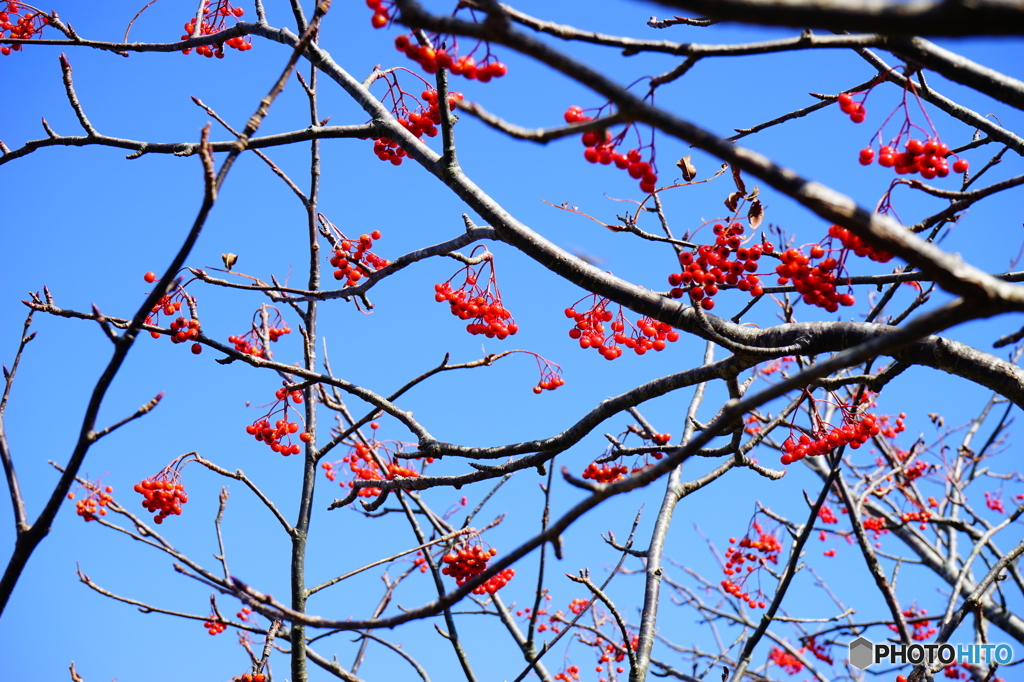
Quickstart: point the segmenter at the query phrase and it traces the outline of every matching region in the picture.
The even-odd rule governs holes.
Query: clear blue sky
[[[374,314],[364,315],[341,301],[322,307],[320,330],[337,375],[386,394],[450,354],[455,363],[513,347],[537,351],[565,369],[566,386],[535,397],[532,359],[514,355],[489,368],[440,376],[411,391],[404,404],[443,441],[483,446],[556,434],[602,399],[655,377],[698,364],[704,342],[685,337],[662,353],[609,361],[574,347],[562,310],[585,294],[506,246],[492,244],[505,301],[523,330],[513,340],[481,343],[433,299],[433,286],[459,269],[455,261],[435,259],[410,268],[373,290]],[[19,300],[47,285],[61,307],[130,317],[148,289],[142,273],[163,270],[193,219],[202,196],[199,160],[152,155],[128,162],[120,149],[46,148],[0,168],[4,197],[0,227],[5,264],[0,273],[0,359],[11,365],[26,310]],[[78,518],[69,502],[35,553],[0,624],[0,679],[60,680],[73,660],[86,680],[226,680],[247,670],[247,657],[230,632],[211,638],[197,622],[140,612],[96,594],[77,582],[75,564],[111,592],[173,610],[206,615],[210,590],[176,574],[165,556]],[[159,340],[141,338],[107,396],[99,424],[114,423],[163,390],[167,395],[157,410],[94,446],[82,472],[113,486],[117,500],[142,514],[132,485],[193,449],[229,469],[244,468],[293,518],[299,477],[299,458],[282,459],[247,437],[244,430],[279,385],[278,378]],[[608,198],[640,198],[624,172],[586,164],[576,138],[541,146],[505,139],[465,115],[457,127],[460,161],[469,176],[514,215],[561,246],[600,258],[608,271],[660,290],[674,257],[541,202],[567,202],[610,223],[626,207]],[[134,54],[129,58],[83,49],[68,50],[79,98],[99,132],[149,141],[194,141],[210,117],[188,99],[193,94],[241,128],[289,55],[285,47],[256,39],[254,49],[218,60],[175,54]],[[94,324],[37,315],[4,422],[32,519],[58,477],[47,461],[65,462],[75,441],[89,394],[112,349]],[[320,210],[349,234],[381,230],[376,252],[388,258],[459,235],[463,208],[447,190],[409,161],[398,169],[374,159],[369,140],[325,141]],[[870,78],[872,68],[848,50],[703,60],[684,80],[658,93],[658,103],[724,136],[813,102],[807,92],[834,93]],[[237,163],[188,264],[218,268],[222,252],[239,254],[238,271],[304,283],[304,211],[289,190],[250,154]],[[191,499],[183,516],[162,525],[167,538],[194,559],[214,568],[216,493],[227,482],[232,495],[224,522],[231,573],[280,598],[287,592],[288,543],[271,516],[240,486],[193,465],[184,470]],[[880,167],[861,168],[855,157],[901,94],[890,86],[872,94],[868,122],[857,127],[832,107],[749,138],[743,143],[870,206],[883,194],[892,176]],[[742,535],[758,500],[775,511],[803,518],[802,489],[816,490],[813,478],[798,466],[776,484],[742,471],[680,506],[666,555],[717,580],[720,574],[696,527],[723,549],[729,535]],[[0,60],[0,138],[12,149],[42,136],[41,116],[60,134],[81,134],[60,80],[59,47],[31,46]],[[323,511],[340,490],[319,479],[307,577],[313,584],[416,543],[398,519],[365,520],[354,510]],[[568,106],[595,107],[604,103],[543,66],[496,47],[510,74],[501,80],[452,86],[504,118],[529,127],[555,126]],[[796,34],[728,25],[653,32],[644,22],[670,13],[650,3],[603,0],[589,3],[520,2],[519,9],[546,19],[610,33],[698,42],[735,43]],[[660,483],[609,503],[575,525],[566,538],[568,558],[548,570],[557,609],[584,593],[560,575],[589,567],[600,579],[617,558],[596,536],[610,530],[623,539],[638,506],[645,505],[640,538],[648,534],[663,491]],[[905,447],[919,434],[936,439],[926,413],[944,414],[948,424],[961,424],[982,408],[988,392],[930,370],[913,370],[884,391],[878,411],[908,413]],[[1005,272],[1021,247],[1020,191],[994,197],[971,210],[942,245],[991,272]],[[373,31],[363,2],[337,2],[323,25],[321,43],[345,69],[361,80],[375,66],[413,66],[390,46],[397,29]],[[490,501],[480,520],[509,515],[486,539],[504,551],[539,528],[540,480],[525,472]],[[813,543],[807,560],[858,614],[883,614],[854,548],[837,547],[841,560],[823,558]],[[522,668],[495,618],[463,620],[462,631],[481,680],[511,679]],[[261,299],[253,294],[195,286],[205,333],[219,339],[244,332]],[[665,195],[666,211],[678,235],[722,214],[731,183],[727,177]],[[85,38],[118,41],[142,2],[110,1],[98,8],[72,2],[53,6]],[[563,46],[623,83],[667,71],[676,61],[664,55],[619,56],[614,50],[575,44]],[[379,597],[382,584],[374,571],[313,599],[310,611],[336,617],[366,615]],[[456,660],[428,622],[382,635],[400,643],[442,681],[456,672]],[[175,41],[196,3],[162,0],[136,20],[131,40]],[[1020,40],[943,41],[983,64],[1024,79],[1024,49]],[[824,236],[822,220],[770,191],[762,191],[767,220],[805,244]],[[1014,130],[1024,129],[1022,113],[932,75],[932,87]],[[281,132],[307,127],[306,99],[292,81],[260,132]],[[666,600],[660,632],[677,643],[711,646],[705,626]],[[558,460],[578,474],[629,421],[614,418]],[[678,437],[690,392],[683,390],[642,410],[655,426]],[[336,125],[363,123],[367,117],[323,78],[320,114]],[[412,680],[410,668],[376,644],[359,674],[367,679]],[[992,340],[1021,326],[1019,320],[999,319],[952,330],[948,335],[988,349]],[[267,153],[303,187],[309,182],[306,145]],[[501,596],[522,606],[532,599],[536,569],[531,557]],[[940,200],[921,200],[900,188],[895,201],[906,223],[939,209]],[[611,591],[635,623],[641,577],[620,576]],[[410,608],[434,597],[426,576],[415,575],[394,602]],[[797,616],[821,615],[822,594],[807,577],[796,595]],[[968,142],[973,131],[929,108],[932,119],[951,147]],[[901,600],[935,610],[944,602],[933,583],[900,590]],[[673,161],[692,150],[661,135],[657,148],[664,182],[675,173]],[[343,635],[315,648],[348,664],[356,647]],[[0,548],[5,556],[13,544],[11,507],[0,503]],[[1024,173],[1021,159],[1009,152],[991,180]],[[280,360],[301,359],[296,333],[275,348]],[[286,2],[267,2],[271,24],[291,25]],[[715,313],[733,314],[745,300],[736,292],[722,295]],[[381,419],[381,438],[412,440],[395,420]],[[554,509],[567,509],[581,494],[559,483]],[[438,490],[427,497],[439,511],[457,501],[459,494]],[[592,655],[578,646],[569,657],[584,670],[592,669]],[[694,152],[701,178],[718,167],[718,161]],[[976,169],[995,152],[991,147],[966,154]],[[765,306],[750,321],[774,324],[775,310]],[[271,658],[279,680],[287,677],[286,657]],[[1001,538],[1007,548],[1023,537],[1018,525]],[[484,487],[464,490],[472,507],[487,492]],[[848,319],[864,312],[865,291],[857,308],[841,311]],[[700,417],[714,415],[716,386]],[[438,471],[463,471],[463,462],[444,462]],[[223,597],[222,612],[234,615],[239,605]],[[698,476],[709,464],[695,462],[685,475]],[[1008,481],[1004,499],[1024,490]],[[214,122],[212,138],[229,139]],[[664,648],[655,655],[679,663]],[[311,666],[312,680],[328,676]]]

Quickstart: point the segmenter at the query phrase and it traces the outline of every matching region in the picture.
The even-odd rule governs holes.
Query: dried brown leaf
[[[755,199],[751,202],[747,215],[749,227],[753,230],[758,228],[761,224],[763,220],[764,212],[763,206],[759,200]]]
[[[691,156],[688,154],[675,163],[679,168],[684,180],[688,182],[692,181],[697,176],[697,170],[691,160]]]
[[[745,185],[741,177],[740,170],[734,166],[732,169],[732,174],[736,187],[738,191],[741,195],[746,195],[746,190]]]

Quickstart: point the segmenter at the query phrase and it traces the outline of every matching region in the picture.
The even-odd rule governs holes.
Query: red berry
[[[157,276],[154,272],[150,271],[145,274],[144,277],[145,282],[151,283],[156,282]]]

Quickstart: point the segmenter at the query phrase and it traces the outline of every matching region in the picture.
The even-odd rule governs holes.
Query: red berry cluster
[[[843,93],[838,96],[838,101],[841,111],[849,116],[852,122],[857,123],[863,122],[866,118],[866,109],[863,102],[866,98],[867,94],[862,97],[860,102],[855,101],[852,95],[848,93]]]
[[[828,652],[828,644],[818,643],[815,636],[809,636],[804,641],[801,651],[810,651],[817,659],[831,665],[835,662]]]
[[[828,231],[829,237],[836,237],[842,244],[844,249],[852,252],[859,257],[867,257],[871,260],[881,263],[886,263],[892,259],[893,255],[883,250],[876,248],[848,230],[837,225],[831,225]]]
[[[562,682],[572,682],[573,680],[580,681],[579,671],[579,667],[575,665],[570,665],[562,672],[558,673],[553,676],[553,680],[558,680]]]
[[[625,153],[618,152],[615,147],[623,141],[629,126],[613,139],[608,130],[590,131],[583,134],[581,139],[585,147],[584,158],[591,163],[606,165],[614,164],[619,169],[626,170],[631,178],[639,180],[640,190],[648,194],[655,192],[658,176],[652,159],[644,162],[641,150],[636,148],[630,149]],[[593,118],[584,114],[581,107],[575,105],[569,107],[564,114],[564,120],[568,123],[581,123],[593,120]]]
[[[227,29],[227,20],[231,18],[236,20],[244,14],[244,10],[240,7],[232,7],[228,0],[211,0],[203,10],[203,16],[199,31],[199,36],[213,35]],[[222,44],[198,46],[195,50],[197,54],[210,58],[214,57],[221,58],[225,56],[224,45],[243,52],[253,48],[250,36],[239,36],[225,40]],[[184,25],[185,34],[181,36],[181,40],[187,40],[191,38],[195,28],[195,18],[191,17]],[[192,47],[182,50],[183,54],[188,54],[192,53]]]
[[[621,346],[631,349],[638,355],[644,355],[649,350],[662,351],[668,342],[676,342],[680,334],[669,325],[646,317],[640,318],[635,326],[625,317],[622,306],[615,315],[608,309],[609,299],[593,294],[580,300],[564,311],[565,316],[574,321],[574,327],[569,330],[569,337],[578,341],[581,348],[594,348],[606,359],[613,360],[621,356],[623,352]],[[589,307],[583,312],[579,312],[575,308],[589,298]],[[610,323],[608,334],[604,323]],[[627,335],[627,324],[630,331]]]
[[[436,89],[428,88],[421,93],[421,100],[401,90],[396,73],[391,73],[384,77],[389,85],[389,91],[384,100],[390,98],[393,102],[391,112],[399,124],[419,139],[423,137],[435,137],[438,133],[438,127],[442,123]],[[389,162],[396,166],[401,164],[407,153],[396,141],[386,137],[374,137],[374,153],[380,160]],[[456,103],[464,99],[462,92],[450,92],[448,96],[448,109],[454,110]],[[416,101],[411,110],[406,100],[406,96]]]
[[[943,142],[932,124],[916,90],[916,86],[908,78],[902,101],[886,122],[902,109],[903,121],[897,134],[888,144],[881,144],[883,125],[873,136],[879,141],[878,162],[881,166],[894,169],[898,175],[919,173],[924,178],[946,177],[951,169],[947,157],[951,156],[948,145]],[[858,104],[850,93],[842,93],[838,98],[841,110],[857,123],[862,122],[867,114],[863,105],[868,93],[865,93]],[[927,121],[930,132],[911,122],[910,111],[908,103],[911,93]],[[870,145],[859,151],[859,163],[868,166],[875,160],[875,149]],[[968,172],[969,163],[953,154],[956,159],[952,165],[952,171],[960,174]],[[925,134],[923,140],[914,137],[913,128]],[[902,142],[904,151],[899,151]]]
[[[760,244],[748,247],[743,244],[744,225],[738,221],[728,225],[718,222],[712,227],[716,238],[715,246],[701,245],[694,252],[682,252],[678,258],[683,271],[669,275],[668,282],[673,288],[670,293],[673,298],[681,298],[685,291],[693,303],[708,311],[714,307],[713,297],[718,293],[720,285],[730,285],[755,297],[764,294],[759,278],[755,273],[758,268],[758,262],[763,254],[772,252],[774,247],[771,242],[764,241]]]
[[[266,682],[267,678],[264,673],[258,673],[254,674],[250,673],[245,673],[245,674],[232,678],[232,682]]]
[[[356,240],[351,240],[341,235],[342,239],[338,242],[329,262],[335,269],[333,275],[336,280],[345,280],[346,286],[354,286],[366,275],[375,272],[388,266],[390,262],[369,251],[375,241],[381,238],[380,230],[375,230],[368,234],[363,234]]]
[[[395,38],[395,46],[397,50],[405,53],[407,57],[418,63],[424,72],[432,74],[443,68],[455,75],[460,75],[469,80],[477,80],[484,83],[488,82],[493,78],[503,77],[508,71],[507,65],[497,60],[489,54],[478,63],[471,53],[463,56],[456,56],[455,51],[432,45],[418,45],[414,35],[400,35]]]
[[[898,147],[883,144],[879,149],[878,160],[880,166],[893,168],[898,175],[919,173],[924,179],[943,178],[949,175],[950,168],[947,158],[949,151],[948,145],[937,138],[929,137],[924,140],[916,139],[908,139],[902,152],[898,152]],[[876,156],[873,147],[866,147],[859,152],[859,161],[861,165],[870,165]],[[970,166],[967,160],[957,157],[952,166],[953,172],[960,174],[966,173]]]
[[[355,480],[368,481],[393,480],[397,477],[408,478],[420,477],[420,472],[401,464],[394,455],[405,450],[405,444],[394,441],[377,441],[375,437],[368,443],[357,441],[353,444],[348,454],[336,463],[325,462],[321,465],[328,480],[335,481],[342,468],[347,465],[353,476],[351,480],[338,482],[341,487],[355,487]],[[363,487],[358,490],[357,497],[375,497],[381,494],[381,489],[374,487]],[[379,424],[373,421],[370,426],[375,432]],[[426,458],[423,463],[428,464],[433,463],[434,458]],[[383,462],[384,466],[383,472],[378,462]]]
[[[503,305],[491,254],[485,252],[483,262],[477,266],[468,265],[458,271],[447,282],[435,284],[435,302],[449,302],[452,314],[462,320],[470,320],[465,329],[472,335],[484,335],[488,338],[504,339],[517,333],[519,329],[511,314]],[[464,274],[463,283],[457,288],[452,288],[452,283],[460,274]],[[486,287],[481,287],[479,282],[484,276],[485,269],[489,270]]]
[[[135,485],[134,490],[144,496],[142,504],[143,508],[152,513],[157,513],[153,521],[157,524],[162,524],[164,519],[171,515],[181,515],[182,505],[188,502],[188,495],[181,481],[180,469],[190,460],[191,453],[176,459],[161,471]]]
[[[594,480],[599,483],[612,483],[624,479],[626,474],[630,471],[628,467],[621,465],[614,465],[600,464],[596,462],[591,462],[583,472],[582,477],[589,480]]]
[[[518,350],[509,352],[514,353],[523,353],[528,354],[534,357],[537,363],[540,374],[540,378],[537,385],[532,389],[535,394],[540,394],[545,390],[554,390],[565,384],[560,365],[552,362],[532,351]]]
[[[97,483],[88,482],[83,486],[90,492],[85,498],[76,502],[76,514],[81,517],[87,522],[97,520],[99,516],[104,516],[108,513],[105,507],[114,500],[111,495],[114,487],[108,486],[101,489]],[[75,499],[77,493],[71,492],[66,496],[70,500]]]
[[[877,415],[868,413],[858,416],[843,410],[843,426],[829,429],[824,426],[819,427],[811,437],[804,433],[795,440],[791,435],[782,445],[783,455],[780,461],[785,465],[798,461],[807,456],[817,456],[826,454],[837,448],[847,445],[856,450],[873,437],[879,435],[881,428]],[[902,414],[893,430],[894,434],[905,430]]]
[[[760,523],[755,522],[752,527],[757,536],[757,540],[752,540],[749,536],[745,536],[737,542],[736,538],[729,538],[730,545],[725,554],[727,561],[723,571],[727,578],[720,583],[726,592],[746,602],[750,608],[766,608],[766,603],[756,599],[749,593],[742,589],[748,575],[769,563],[777,564],[782,545],[775,535],[764,532]]]
[[[811,267],[811,259],[818,259],[825,255],[824,247],[815,244],[810,251],[810,258],[800,249],[792,248],[784,252],[781,256],[782,263],[776,267],[779,285],[784,286],[792,282],[797,292],[801,294],[804,302],[824,309],[829,312],[836,312],[840,305],[851,306],[855,303],[855,297],[849,293],[840,294],[836,289],[836,273],[841,264],[836,258],[830,257]]]
[[[1000,492],[995,494],[987,491],[984,494],[986,505],[990,510],[995,511],[1001,514],[1006,514]]]
[[[249,607],[244,607],[236,614],[239,619],[243,621],[248,621],[250,616],[252,612]]]
[[[180,315],[169,324],[171,331],[170,338],[173,344],[179,344],[192,340],[191,352],[197,355],[202,352],[202,345],[196,341],[201,333],[200,324],[198,317],[195,298],[188,294],[181,284],[176,282],[172,293],[165,295],[154,305],[144,324],[155,326],[159,325],[159,318],[161,313],[166,316],[170,316],[180,311],[183,302],[188,305],[191,320]],[[147,272],[144,276],[144,281],[151,284],[158,279],[154,272]],[[159,338],[161,334],[155,331],[150,331],[151,338]]]
[[[783,668],[789,675],[794,675],[800,673],[803,669],[803,663],[794,655],[779,647],[773,647],[769,654],[769,660],[773,663]]]
[[[905,512],[901,515],[901,520],[905,523],[920,523],[919,529],[923,530],[927,528],[927,523],[932,515],[930,511],[922,509],[917,511]]]
[[[212,637],[221,633],[227,628],[227,624],[219,620],[216,614],[211,614],[209,620],[204,622],[203,625]]]
[[[920,620],[911,624],[913,631],[910,637],[915,641],[924,641],[930,638],[938,632],[937,628],[931,627],[931,620]],[[912,606],[902,612],[903,616],[909,620],[918,618],[927,614],[927,610],[923,608],[919,609],[915,606]],[[889,624],[888,628],[894,632],[898,632],[898,627],[894,624]]]
[[[499,552],[494,548],[485,549],[481,543],[473,546],[466,544],[454,547],[442,557],[443,566],[441,570],[442,574],[454,577],[459,587],[486,570],[489,560]],[[493,594],[504,586],[511,580],[515,573],[514,569],[506,568],[473,590],[474,594]]]
[[[299,423],[288,421],[289,400],[296,405],[302,403],[304,399],[302,391],[297,390],[289,392],[286,388],[280,388],[275,392],[276,401],[265,416],[255,421],[244,429],[256,440],[265,443],[273,451],[286,456],[299,454],[302,448],[299,444],[291,442],[291,435],[296,433],[300,430]],[[304,430],[298,437],[302,442],[307,443],[312,440],[312,435]],[[270,421],[277,413],[281,413],[281,417],[276,419],[272,427]]]
[[[285,322],[279,310],[273,306],[267,306],[255,312],[250,331],[243,335],[233,335],[228,337],[228,341],[234,345],[236,351],[259,358],[267,358],[271,355],[264,342],[264,338],[260,328],[262,324],[263,312],[273,312],[273,318],[268,315],[266,331],[266,338],[271,342],[277,342],[281,336],[291,333],[291,329]]]
[[[28,40],[40,36],[49,19],[47,15],[40,11],[18,2],[7,2],[4,10],[0,12],[0,39],[7,38]],[[22,44],[0,46],[0,54],[7,56],[13,51],[21,51]]]

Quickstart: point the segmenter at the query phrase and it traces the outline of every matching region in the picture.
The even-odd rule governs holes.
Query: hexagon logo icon
[[[854,667],[863,670],[874,663],[873,650],[874,646],[872,642],[864,637],[858,637],[857,639],[849,643],[849,660]]]

